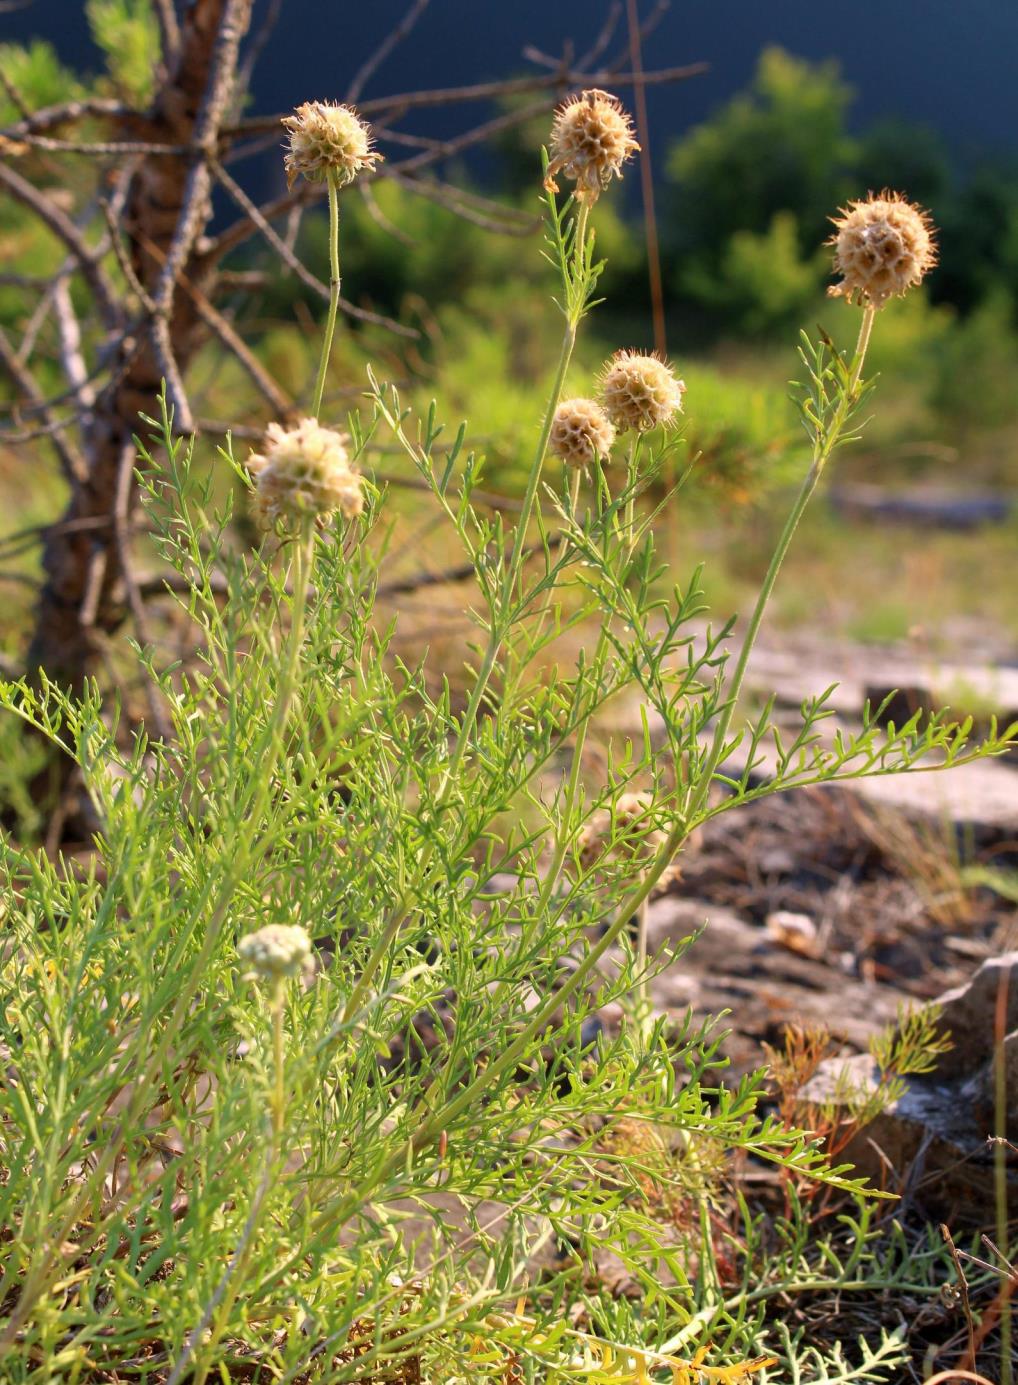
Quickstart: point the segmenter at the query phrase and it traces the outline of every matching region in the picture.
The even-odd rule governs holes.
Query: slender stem
[[[996,1231],[998,1247],[1004,1256],[1010,1256],[1009,1237],[1008,1180],[1006,1163],[1008,1110],[1007,1073],[1005,1041],[1007,1030],[1009,971],[1002,967],[995,1002],[993,1073],[994,1079],[995,1142],[994,1149],[994,1178]],[[999,1293],[1000,1307],[1001,1385],[1013,1385],[1011,1285],[1002,1282]]]
[[[274,1083],[273,1088],[272,1121],[275,1150],[276,1155],[280,1152],[285,1117],[284,1010],[284,984],[279,982],[271,999],[273,1042]]]
[[[637,962],[641,972],[646,966],[648,954],[649,898],[644,898],[637,909],[638,930],[637,949]],[[640,987],[645,989],[642,982]]]
[[[624,530],[630,558],[635,545],[635,496],[633,492],[637,473],[637,464],[641,435],[636,433],[630,445],[627,461],[627,478],[626,483],[628,494],[625,510],[625,521]]]
[[[318,420],[320,414],[335,328],[340,290],[339,239],[339,221],[338,192],[334,175],[330,170],[327,179],[329,218],[330,279],[330,299],[315,387],[311,415]]]
[[[434,816],[437,821],[458,781],[458,773],[466,754],[470,737],[495,666],[502,641],[502,623],[509,609],[526,554],[526,534],[534,509],[554,418],[573,353],[584,304],[569,309],[557,367],[516,528],[512,555],[506,570],[502,591],[502,608],[493,622],[482,664],[461,721],[443,785],[435,803]],[[435,850],[433,840],[423,847],[413,878],[387,917],[361,974],[344,1007],[342,1023],[349,1023],[363,1002],[373,980],[410,912]],[[574,250],[574,273],[578,275],[586,245],[589,203],[582,203],[577,214]]]
[[[585,305],[581,302],[567,308],[567,323],[561,347],[558,365],[522,504],[513,554],[506,576],[504,591],[507,600],[511,595],[521,568],[525,551],[525,536],[534,507],[555,414],[562,392],[575,345],[579,325]],[[575,229],[573,279],[578,279],[586,246],[590,203],[584,202],[579,205]]]
[[[856,396],[876,311],[868,305],[864,310],[850,377],[829,427],[817,433],[811,465],[782,531],[759,592],[732,678],[726,690],[726,702],[719,719],[708,757],[689,807],[687,821],[693,819],[706,803],[714,775],[723,756],[727,737],[744,681],[750,658],[767,606],[785,557],[800,520],[816,488],[825,466],[835,448]]]
[[[637,909],[637,966],[640,977],[637,993],[637,1022],[642,1033],[646,1035],[650,1025],[651,1003],[649,985],[646,975],[648,952],[649,896],[643,899]]]

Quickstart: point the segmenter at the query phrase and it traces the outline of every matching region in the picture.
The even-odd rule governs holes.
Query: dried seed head
[[[594,202],[613,176],[621,176],[622,165],[640,148],[634,137],[630,117],[614,95],[592,88],[567,100],[555,113],[550,140],[551,157],[544,186],[550,191],[559,191],[554,175],[561,172],[576,184],[575,195],[578,201]]]
[[[322,427],[315,419],[305,418],[289,429],[275,423],[269,423],[262,453],[252,453],[247,464],[256,479],[257,504],[264,521],[270,525],[280,522],[289,527],[309,517],[324,520],[338,509],[349,519],[361,513],[363,506],[360,477],[351,464],[344,437],[336,431]]]
[[[835,247],[834,268],[842,277],[841,282],[828,290],[832,296],[843,296],[849,301],[881,308],[891,297],[904,295],[910,287],[917,286],[937,261],[935,229],[927,212],[898,194],[885,190],[878,196],[869,195],[866,200],[852,201],[832,222],[837,231],[827,243]]]
[[[605,411],[619,433],[632,429],[641,432],[670,424],[681,409],[685,385],[665,362],[655,356],[624,350],[617,353],[607,364],[601,379],[601,395]]]
[[[573,467],[587,467],[597,459],[607,460],[615,438],[615,431],[604,411],[596,401],[584,397],[561,401],[555,411],[549,438],[549,450],[567,465]]]
[[[238,944],[238,953],[249,965],[248,978],[278,981],[299,976],[309,965],[311,953],[311,940],[303,928],[291,925],[269,925],[243,937]]]
[[[372,170],[383,155],[373,149],[370,127],[349,107],[338,103],[308,102],[297,107],[294,114],[283,119],[282,123],[289,137],[289,146],[284,161],[289,188],[300,175],[312,182],[322,182],[332,173],[338,186],[343,186],[353,181],[362,170]]]
[[[668,835],[655,821],[653,796],[645,791],[622,794],[612,807],[598,810],[580,831],[578,842],[580,864],[588,871],[605,857],[637,869],[647,866],[664,845]],[[679,875],[679,866],[673,861],[667,866],[658,883],[662,886]]]

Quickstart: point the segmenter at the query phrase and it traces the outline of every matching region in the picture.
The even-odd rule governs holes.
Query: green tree
[[[800,321],[817,295],[829,265],[829,257],[823,249],[805,257],[801,252],[795,213],[784,211],[775,213],[765,233],[745,229],[734,232],[725,247],[718,274],[694,259],[682,277],[683,286],[703,304],[716,310],[743,333],[753,337],[791,328]]]
[[[684,269],[693,261],[700,269],[718,271],[733,233],[745,231],[766,235],[777,212],[793,212],[803,246],[814,245],[823,235],[831,209],[846,196],[852,185],[848,176],[857,148],[846,132],[845,117],[852,94],[834,62],[812,64],[775,47],[764,50],[749,90],[734,97],[710,120],[694,129],[671,150],[667,169],[675,188],[669,236],[670,249]]]

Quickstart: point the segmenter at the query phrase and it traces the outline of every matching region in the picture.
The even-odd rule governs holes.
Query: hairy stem
[[[318,420],[320,415],[326,379],[333,341],[341,287],[339,256],[339,221],[338,192],[334,173],[330,170],[327,177],[329,216],[330,284],[330,299],[312,405],[312,416]]]

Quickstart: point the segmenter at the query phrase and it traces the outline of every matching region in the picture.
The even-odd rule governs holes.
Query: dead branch
[[[366,84],[394,49],[408,37],[430,0],[414,0],[401,22],[391,30],[376,49],[365,61],[356,74],[348,89],[346,100],[351,103],[357,102]]]
[[[13,349],[4,331],[0,327],[0,362],[26,401],[35,407],[49,430],[49,436],[66,478],[73,483],[82,481],[87,474],[87,468],[84,460],[70,441],[62,436],[60,431],[54,425],[50,408],[43,399],[35,379]]]
[[[119,120],[135,117],[136,113],[120,101],[101,98],[90,98],[70,101],[45,108],[35,113],[28,112],[20,122],[3,130],[0,134],[12,140],[16,140],[89,117],[101,117]]]
[[[237,204],[245,211],[247,220],[242,224],[259,231],[284,262],[304,284],[325,301],[329,300],[329,287],[303,265],[292,249],[274,230],[265,212],[258,208],[245,192],[217,161],[211,161],[215,176]],[[339,299],[340,309],[352,318],[382,326],[398,335],[413,338],[418,336],[418,332],[383,315],[374,313],[354,305],[341,295]],[[217,260],[223,255],[223,236],[206,253],[208,257]],[[281,205],[276,215],[294,205],[294,198],[289,197],[280,200],[286,205]]]
[[[700,75],[708,70],[707,63],[699,62],[638,74],[610,69],[584,71],[574,68],[528,77],[406,93],[358,102],[358,111],[365,116],[374,116],[398,109],[402,111],[464,103],[490,101],[513,95],[561,87],[590,86],[600,83],[631,87],[638,82],[653,85],[676,82]],[[223,130],[224,135],[248,134],[277,128],[287,112],[278,115],[247,118]]]
[[[67,214],[19,173],[0,161],[0,182],[16,199],[29,208],[64,245],[74,257],[95,298],[97,306],[106,326],[114,330],[120,325],[121,317],[114,288],[96,254]]]

